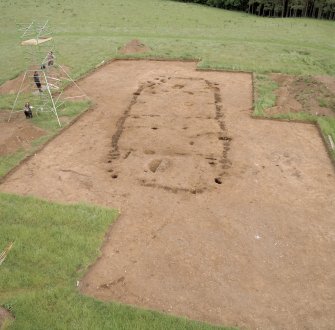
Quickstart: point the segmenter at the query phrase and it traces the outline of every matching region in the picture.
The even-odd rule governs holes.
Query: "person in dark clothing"
[[[54,55],[52,51],[50,51],[47,56],[48,64],[48,66],[52,66],[54,63],[55,56]]]
[[[26,119],[31,118],[33,118],[32,109],[32,107],[29,102],[27,102],[24,107],[24,113],[26,117]]]
[[[36,70],[34,73],[34,78],[33,78],[36,85],[40,92],[42,92],[41,84],[38,72]]]

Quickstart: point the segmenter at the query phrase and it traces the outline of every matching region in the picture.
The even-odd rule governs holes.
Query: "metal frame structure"
[[[61,123],[58,114],[59,108],[64,104],[67,99],[78,98],[87,96],[65,70],[65,68],[58,64],[53,54],[51,65],[49,55],[51,51],[54,55],[55,50],[55,46],[53,37],[47,21],[43,24],[33,21],[28,24],[18,24],[18,29],[21,34],[20,37],[26,63],[27,69],[24,74],[12,108],[10,114],[8,121],[10,121],[13,113],[22,111],[22,105],[19,101],[21,97],[28,98],[27,94],[22,94],[26,91],[30,92],[29,99],[32,99],[31,103],[35,109],[36,114],[48,111],[54,114],[60,127]],[[73,84],[79,90],[81,94],[77,96],[67,97],[63,95],[64,89],[68,84]],[[38,88],[34,78],[36,71],[42,88]]]

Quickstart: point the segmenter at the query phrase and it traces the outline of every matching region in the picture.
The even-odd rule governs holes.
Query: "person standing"
[[[31,118],[33,118],[32,109],[32,107],[29,102],[27,102],[24,107],[24,113],[26,117],[26,119]]]
[[[33,78],[36,85],[40,93],[41,92],[42,92],[41,84],[38,72],[36,71],[35,70]]]
[[[47,56],[48,64],[48,66],[52,66],[54,63],[55,56],[54,55],[52,51],[50,51]]]

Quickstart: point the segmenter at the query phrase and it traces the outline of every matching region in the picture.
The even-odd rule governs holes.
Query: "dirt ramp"
[[[20,75],[13,79],[7,81],[1,85],[0,86],[0,95],[7,94],[14,94],[18,92],[21,84],[24,78],[24,74],[20,74]]]

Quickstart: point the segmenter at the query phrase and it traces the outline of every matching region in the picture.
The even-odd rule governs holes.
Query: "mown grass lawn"
[[[14,245],[0,268],[0,303],[12,312],[15,317],[15,321],[7,325],[12,329],[81,329],[151,329],[225,329],[183,319],[169,316],[156,312],[143,310],[114,303],[108,303],[100,302],[80,294],[76,288],[76,283],[83,275],[87,268],[97,257],[107,229],[116,219],[118,214],[116,210],[107,209],[80,204],[72,205],[63,205],[51,203],[28,197],[21,197],[5,194],[0,194],[0,217],[1,221],[0,240],[0,252],[9,242],[14,241]]]
[[[0,2],[0,10],[2,17],[0,24],[0,83],[13,77],[25,69],[25,64],[19,44],[19,34],[15,23],[48,19],[54,33],[59,63],[72,67],[72,76],[78,77],[103,60],[115,57],[117,48],[133,38],[138,38],[152,48],[151,52],[144,56],[171,58],[190,58],[201,59],[200,66],[259,72],[284,72],[294,74],[335,74],[334,44],[335,24],[331,21],[307,19],[273,19],[253,16],[239,12],[233,12],[186,3],[163,0],[103,0],[89,1],[71,0],[41,1],[27,0],[23,2],[9,0]]]

